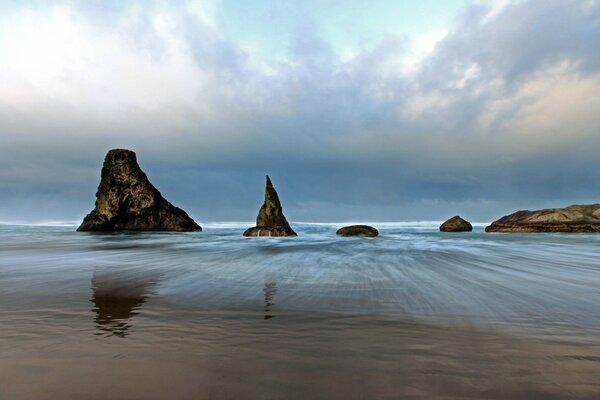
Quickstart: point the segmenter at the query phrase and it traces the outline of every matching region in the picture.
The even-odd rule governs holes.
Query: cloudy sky
[[[271,175],[291,221],[384,221],[439,220],[458,214],[474,221],[490,221],[515,210],[600,201],[600,0],[426,0],[305,0],[120,1],[116,0],[46,1],[1,0],[0,5],[0,221],[77,220],[92,209],[104,154],[109,148],[124,147],[137,151],[139,163],[167,199],[189,212],[197,221],[253,220],[262,201],[265,173]]]

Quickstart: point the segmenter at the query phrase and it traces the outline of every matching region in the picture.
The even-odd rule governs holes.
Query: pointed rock
[[[248,229],[244,232],[243,236],[297,236],[288,223],[283,213],[281,205],[276,190],[275,190],[269,177],[266,177],[265,200],[259,211],[256,221],[256,226]]]
[[[122,231],[126,230],[137,231],[201,231],[201,227],[182,210],[169,203],[149,181],[145,173],[139,168],[134,151],[120,149],[113,149],[108,152],[105,158],[101,176],[101,181],[96,196],[95,208],[85,217],[77,231]]]
[[[463,219],[459,216],[454,216],[443,223],[440,227],[440,231],[445,232],[468,232],[472,231],[472,225],[467,221]]]

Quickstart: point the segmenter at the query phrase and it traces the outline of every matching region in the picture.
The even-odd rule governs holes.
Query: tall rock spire
[[[101,176],[101,181],[96,196],[95,208],[84,219],[77,231],[121,231],[125,230],[138,231],[201,231],[201,227],[184,211],[174,206],[164,198],[161,194],[149,181],[145,173],[139,168],[134,151],[120,149],[113,149],[108,152],[105,158]]]
[[[244,236],[296,236],[296,234],[290,226],[283,213],[281,204],[277,193],[268,175],[266,178],[265,200],[259,211],[256,221],[256,226],[248,229],[244,232]]]

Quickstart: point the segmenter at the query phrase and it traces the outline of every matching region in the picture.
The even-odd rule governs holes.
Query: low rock
[[[600,232],[600,204],[593,204],[589,205],[573,205],[565,208],[545,209],[534,211],[519,211],[501,218],[485,228],[485,232],[527,232],[531,233],[540,232],[570,232],[587,233]]]
[[[379,235],[379,233],[377,229],[373,227],[366,225],[351,225],[353,226],[348,226],[340,228],[336,232],[337,235],[348,237],[353,236],[360,236],[375,237]]]
[[[140,168],[137,162],[136,155],[133,151],[121,149],[113,149],[108,152],[105,158],[101,176],[101,181],[97,191],[95,207],[85,218],[77,231],[99,231],[103,232],[118,231],[202,231],[201,227],[184,211],[174,206],[164,198],[161,194],[149,181],[146,175]]]
[[[256,221],[256,226],[248,229],[242,234],[245,236],[297,236],[287,221],[283,213],[281,204],[276,191],[273,186],[269,176],[266,176],[265,200],[259,211]]]
[[[459,216],[454,216],[443,223],[440,227],[440,231],[445,232],[468,232],[472,231],[472,225],[467,221],[463,219]]]

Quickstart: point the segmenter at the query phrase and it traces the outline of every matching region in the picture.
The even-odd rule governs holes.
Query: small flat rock
[[[454,216],[443,223],[440,227],[440,231],[445,232],[468,232],[472,231],[472,224],[467,221],[463,219],[459,216]]]
[[[337,235],[348,237],[353,236],[358,236],[375,237],[379,235],[379,233],[377,229],[373,227],[366,225],[351,225],[353,226],[348,226],[340,228],[336,232]]]

